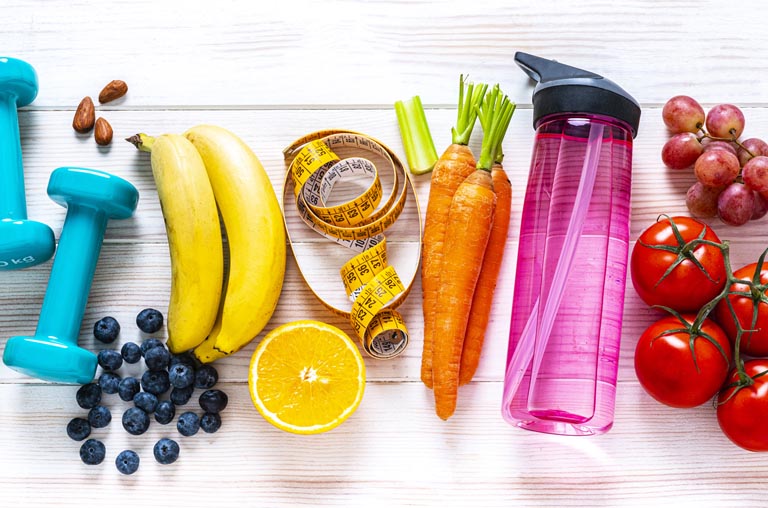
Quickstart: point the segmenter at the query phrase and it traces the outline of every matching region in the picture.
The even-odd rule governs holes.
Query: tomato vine
[[[733,356],[738,380],[723,387],[722,391],[735,388],[724,401],[715,400],[715,404],[723,404],[732,398],[738,391],[755,383],[755,379],[768,374],[768,369],[753,376],[747,374],[744,365],[744,361],[740,353],[741,341],[744,334],[755,331],[760,303],[768,303],[768,283],[761,283],[761,274],[768,250],[764,250],[757,261],[754,274],[751,279],[742,279],[735,276],[730,260],[730,246],[728,241],[715,242],[704,238],[706,226],[697,237],[687,242],[684,241],[673,219],[665,216],[680,244],[676,247],[666,246],[647,246],[653,248],[673,251],[678,254],[678,261],[666,271],[659,283],[679,264],[686,259],[691,259],[697,267],[709,277],[704,268],[691,254],[699,245],[707,245],[721,250],[725,267],[726,281],[722,291],[700,308],[693,323],[687,324],[678,312],[666,306],[655,306],[673,314],[682,322],[690,336],[690,347],[695,363],[696,359],[693,349],[695,337],[702,337],[714,343],[713,339],[700,331],[704,322],[720,303],[724,299],[736,327],[736,333],[733,339]],[[732,301],[730,295],[749,298],[753,300],[753,313],[750,328],[743,327]],[[736,285],[747,286],[748,291],[736,291],[731,289]]]

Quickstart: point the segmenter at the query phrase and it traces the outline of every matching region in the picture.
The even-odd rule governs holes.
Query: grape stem
[[[732,142],[736,144],[740,148],[746,152],[752,159],[756,155],[753,153],[740,142],[735,136],[730,138],[713,136],[701,128],[703,135],[697,138],[699,142],[706,138],[716,141],[721,141]],[[733,129],[732,134],[736,132]]]

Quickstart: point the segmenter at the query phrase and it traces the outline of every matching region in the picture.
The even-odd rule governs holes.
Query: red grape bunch
[[[758,138],[739,139],[745,127],[745,119],[741,110],[732,104],[719,104],[710,109],[706,115],[701,105],[691,97],[679,95],[668,100],[662,110],[663,121],[673,135],[662,148],[661,157],[665,165],[672,169],[685,169],[693,166],[696,181],[688,190],[686,196],[687,207],[694,216],[706,218],[718,216],[724,223],[737,226],[762,217],[768,212],[768,143]]]

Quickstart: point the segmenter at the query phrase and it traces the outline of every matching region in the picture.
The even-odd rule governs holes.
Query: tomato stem
[[[689,346],[698,371],[694,346],[696,337],[702,337],[716,345],[725,357],[725,353],[714,339],[701,331],[704,322],[724,298],[736,328],[736,335],[733,345],[733,355],[738,381],[724,386],[722,390],[735,389],[721,404],[733,397],[741,389],[755,383],[754,379],[767,373],[767,370],[753,377],[747,374],[740,353],[741,340],[745,333],[754,333],[757,323],[759,304],[762,302],[768,304],[768,284],[761,283],[761,275],[768,249],[764,250],[757,261],[755,271],[750,281],[735,277],[730,260],[730,247],[727,239],[719,243],[704,239],[706,225],[698,237],[686,243],[671,217],[660,215],[668,220],[678,242],[677,246],[660,245],[656,246],[641,244],[645,246],[675,253],[679,256],[657,283],[657,285],[677,266],[688,258],[712,281],[711,277],[693,254],[696,248],[702,245],[708,245],[721,250],[726,274],[726,282],[721,292],[700,308],[693,322],[689,325],[678,312],[668,307],[658,306],[678,318],[690,337]],[[750,298],[753,302],[753,312],[749,330],[743,327],[732,301],[732,296]],[[748,291],[731,289],[735,285],[747,286]],[[706,137],[712,137],[705,133]]]

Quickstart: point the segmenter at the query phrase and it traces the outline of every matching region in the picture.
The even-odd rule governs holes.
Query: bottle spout
[[[560,63],[554,60],[547,59],[519,51],[515,53],[514,60],[530,78],[540,83],[544,83],[566,79],[584,78],[591,79],[605,79],[601,75],[582,69]]]
[[[533,124],[535,129],[541,119],[552,114],[578,114],[582,113],[609,116],[625,122],[634,137],[637,133],[640,117],[640,106],[633,97],[614,82],[596,73],[523,52],[515,52],[514,61],[529,77],[537,82],[533,92]]]

